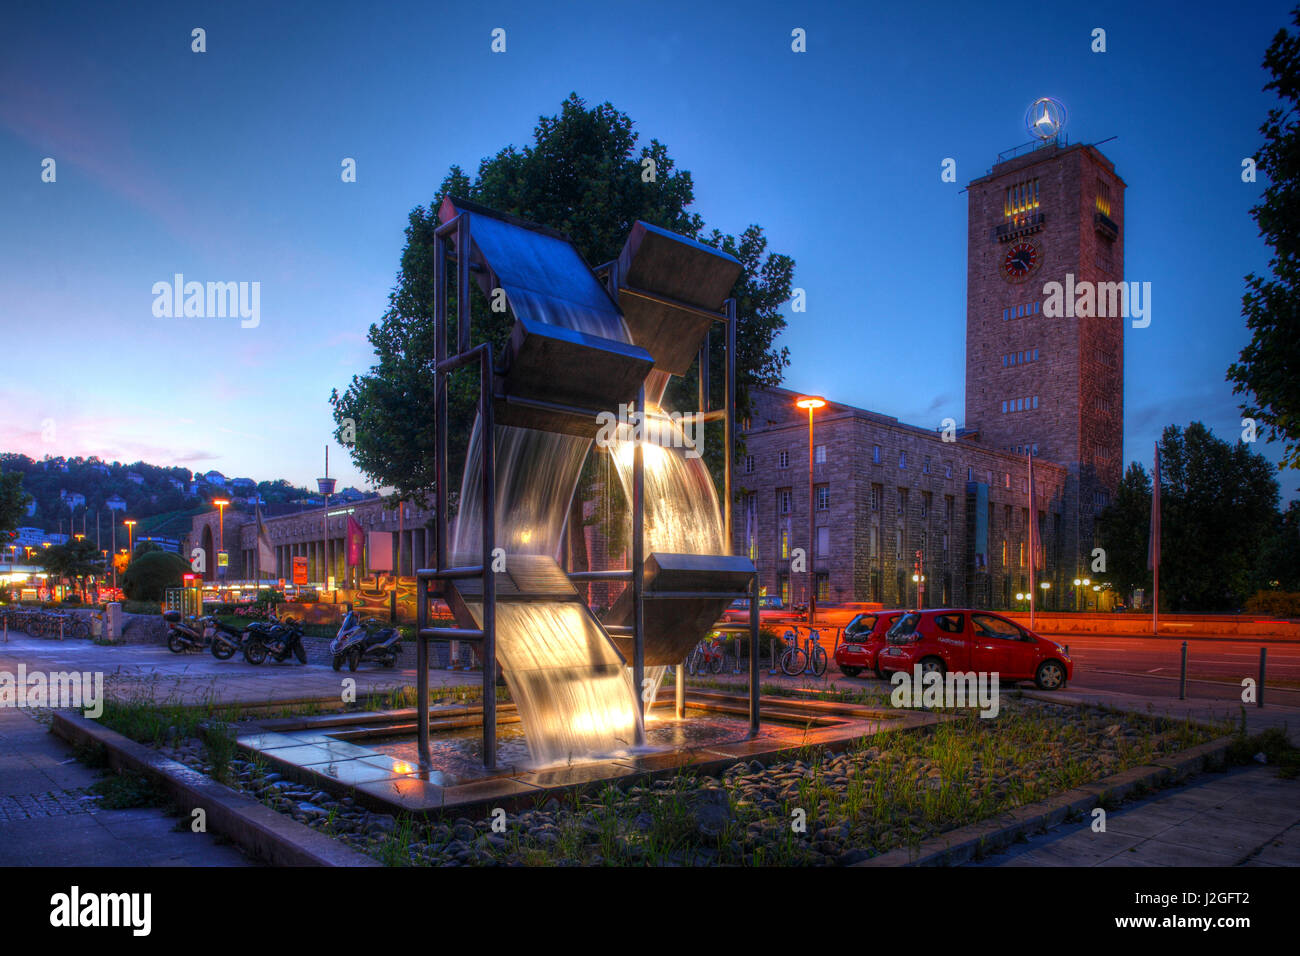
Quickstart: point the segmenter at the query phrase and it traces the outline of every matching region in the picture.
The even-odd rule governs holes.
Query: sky
[[[1047,94],[1067,105],[1070,142],[1099,142],[1125,182],[1125,279],[1152,283],[1152,324],[1125,332],[1125,459],[1146,463],[1163,426],[1200,420],[1231,441],[1241,434],[1239,402],[1223,375],[1249,337],[1239,310],[1245,274],[1266,270],[1269,252],[1248,213],[1266,184],[1241,182],[1241,161],[1259,148],[1258,127],[1274,101],[1259,63],[1274,33],[1289,22],[1290,2],[1096,4],[644,3],[243,3],[176,4],[10,3],[0,39],[0,323],[8,374],[0,378],[0,450],[174,465],[314,486],[327,444],[339,486],[368,484],[333,440],[329,394],[372,364],[366,329],[382,316],[397,273],[409,210],[429,202],[452,163],[469,169],[507,144],[527,145],[539,115],[553,115],[570,91],[629,113],[644,142],[656,137],[694,178],[697,210],[709,226],[736,234],[752,222],[764,226],[772,250],[792,255],[807,303],[778,341],[791,352],[784,385],[933,427],[947,416],[963,422],[967,183],[989,171],[999,152],[1027,141],[1025,107]],[[157,316],[154,287],[180,273],[190,282],[260,282],[259,320]],[[792,29],[806,30],[807,53],[791,52]],[[941,181],[943,159],[956,159],[957,183]],[[192,29],[206,31],[206,53],[192,52]],[[505,29],[506,52],[491,52],[493,29]],[[341,181],[343,159],[356,160],[356,182]],[[1096,27],[1106,30],[1106,53],[1091,52]],[[1283,475],[1282,498],[1296,497],[1298,479]],[[42,182],[44,158],[55,159],[55,182]],[[1255,447],[1277,461],[1278,445]]]

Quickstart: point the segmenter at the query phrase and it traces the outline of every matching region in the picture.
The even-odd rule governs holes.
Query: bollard
[[[1264,697],[1266,666],[1267,647],[1261,647],[1257,693],[1257,707],[1261,709],[1264,705]]]
[[[1179,693],[1179,700],[1186,700],[1187,665],[1188,655],[1188,642],[1182,642],[1181,653]]]

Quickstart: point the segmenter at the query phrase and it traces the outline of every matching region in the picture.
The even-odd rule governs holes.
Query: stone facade
[[[274,567],[261,567],[261,577],[291,580],[294,556],[307,556],[309,582],[323,586],[332,575],[337,583],[344,580],[347,517],[352,516],[365,532],[390,532],[394,570],[399,576],[409,577],[432,561],[435,542],[432,511],[410,503],[402,505],[402,513],[388,507],[383,499],[376,498],[355,503],[332,505],[328,508],[317,507],[282,515],[263,515],[275,556]],[[224,540],[231,559],[226,576],[227,581],[252,581],[258,576],[255,516],[227,509],[225,515]],[[220,534],[217,511],[196,515],[185,547],[187,556],[194,547],[203,547],[207,554],[207,580],[216,580],[215,546]],[[362,577],[371,573],[365,560],[360,569]]]
[[[739,495],[733,516],[734,548],[754,559],[764,591],[801,603],[807,599],[808,575],[791,571],[796,548],[808,549],[821,602],[874,601],[890,606],[915,605],[918,593],[912,579],[919,549],[925,582],[923,605],[1007,606],[1029,585],[1027,458],[987,447],[963,436],[947,442],[940,433],[911,426],[874,412],[833,402],[814,412],[813,541],[809,549],[808,413],[795,407],[796,393],[783,389],[760,389],[751,394],[753,413],[743,433],[746,448],[734,476]],[[1069,507],[1065,494],[1068,469],[1035,458],[1034,473],[1045,567],[1036,577],[1050,582],[1047,607],[1066,597],[1074,571],[1063,551]],[[987,494],[986,535],[977,549],[976,506]]]
[[[1123,318],[1115,314],[1048,318],[1046,283],[1078,288],[1085,282],[1100,286],[1124,281],[1124,185],[1111,163],[1096,147],[1049,145],[999,164],[968,186],[968,301],[966,347],[966,425],[985,445],[1020,452],[1027,446],[1046,459],[1067,465],[1071,474],[1067,496],[1075,498],[1072,550],[1086,556],[1091,549],[1093,517],[1116,493],[1123,469]],[[1011,275],[1006,267],[1009,252],[1027,247],[1033,251],[1034,265],[1024,276]]]

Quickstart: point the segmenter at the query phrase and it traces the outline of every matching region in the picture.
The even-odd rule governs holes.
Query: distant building
[[[37,503],[34,497],[29,502],[26,509],[26,513],[29,518],[35,515],[37,510]]]
[[[127,474],[127,479],[138,485],[143,485],[145,480],[141,474],[135,472],[131,472]]]
[[[125,511],[127,506],[125,499],[115,494],[105,500],[105,506],[112,511]]]
[[[209,471],[201,477],[206,483],[225,487],[227,479],[221,472],[214,470]]]
[[[91,470],[103,475],[109,475],[111,472],[109,467],[102,463],[97,462],[90,465]]]
[[[82,494],[61,489],[60,498],[66,506],[74,508],[77,507],[84,507],[85,503],[85,498]]]
[[[42,547],[48,543],[51,546],[65,543],[68,539],[67,535],[50,533],[34,527],[21,527],[17,529],[17,536],[13,543],[20,549],[24,547]]]
[[[255,489],[256,483],[250,478],[243,477],[232,479],[229,484],[232,489]]]

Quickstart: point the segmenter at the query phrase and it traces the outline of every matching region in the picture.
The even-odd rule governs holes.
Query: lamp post
[[[808,410],[808,477],[809,481],[808,504],[809,539],[807,559],[808,589],[808,624],[811,629],[815,619],[815,584],[813,562],[813,556],[815,549],[814,470],[814,410],[823,407],[827,404],[823,398],[816,396],[804,396],[797,399],[796,406]]]
[[[325,477],[318,478],[318,490],[324,497],[322,557],[322,586],[328,585],[328,555],[329,551],[328,534],[329,497],[335,491],[336,479],[328,477],[328,445],[325,449]],[[400,537],[399,539],[399,555],[400,553]]]
[[[915,553],[915,559],[914,572],[912,579],[916,586],[917,602],[917,610],[922,610],[924,606],[923,596],[924,590],[925,577],[923,573],[923,562],[922,551],[918,549]]]
[[[134,519],[124,519],[123,524],[127,526],[128,530],[128,538],[129,538],[127,551],[129,555],[133,553],[133,527],[138,522]]]
[[[219,523],[218,552],[215,557],[217,578],[225,578],[225,570],[221,563],[221,557],[224,553],[224,508],[230,504],[229,499],[219,498],[214,498],[211,503],[219,509]]]
[[[1043,602],[1044,610],[1046,610],[1046,602],[1049,590],[1051,586],[1050,581],[1043,580],[1039,585],[1043,593]]]

